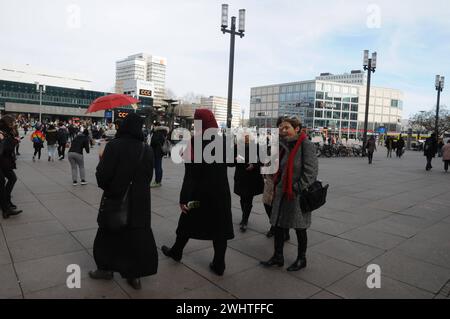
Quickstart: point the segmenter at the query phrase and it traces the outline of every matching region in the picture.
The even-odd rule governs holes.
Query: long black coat
[[[186,214],[182,213],[179,220],[178,227],[176,231],[177,235],[200,240],[228,240],[234,238],[234,233],[232,221],[231,202],[231,198],[227,174],[227,164],[214,162],[210,164],[204,162],[200,163],[185,163],[185,172],[179,203],[186,204],[190,201],[200,201],[200,208],[192,209]],[[204,143],[203,150],[207,143]]]
[[[2,148],[2,152],[0,155],[0,168],[6,171],[7,170],[16,169],[16,161],[15,148],[18,143],[16,139],[14,137],[12,131],[7,129],[4,129],[0,131],[4,136],[3,144]]]
[[[153,155],[150,147],[145,146],[143,161],[138,163],[139,154],[142,150],[143,142],[131,136],[122,136],[111,141],[107,144],[102,158],[97,167],[96,175],[98,186],[104,190],[104,195],[113,196],[123,196],[134,173],[133,184],[131,188],[130,198],[131,204],[129,219],[129,227],[122,231],[113,233],[99,227],[94,244],[94,257],[99,269],[117,271],[125,278],[133,278],[147,276],[157,273],[158,257],[156,245],[151,227],[151,213],[150,184],[153,168]]]
[[[245,147],[245,155],[241,154],[242,157],[245,158],[245,162],[243,163],[236,162],[235,166],[234,185],[234,193],[241,197],[249,197],[258,195],[263,193],[264,187],[264,181],[260,169],[261,166],[257,157],[256,159],[257,163],[252,163],[256,161],[249,158],[249,148],[248,143]],[[247,167],[248,168],[251,162],[254,167],[251,171],[247,171]],[[259,149],[255,146],[256,153]],[[236,148],[235,154],[238,153]]]

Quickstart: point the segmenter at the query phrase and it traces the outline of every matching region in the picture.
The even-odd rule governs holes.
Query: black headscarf
[[[144,135],[142,129],[144,121],[140,116],[134,113],[129,113],[127,116],[120,125],[118,131],[116,135],[117,138],[128,137],[134,138],[140,140],[140,141],[144,141]]]

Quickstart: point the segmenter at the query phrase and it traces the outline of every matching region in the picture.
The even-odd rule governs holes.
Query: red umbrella
[[[96,112],[102,110],[106,110],[137,103],[140,102],[139,100],[127,95],[123,94],[111,94],[104,96],[100,97],[93,101],[91,105],[87,108],[86,114],[89,113]]]

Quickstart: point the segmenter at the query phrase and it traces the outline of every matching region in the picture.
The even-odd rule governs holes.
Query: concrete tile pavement
[[[406,152],[405,157],[386,159],[382,147],[375,155],[374,164],[369,166],[365,159],[319,159],[320,169],[319,178],[330,184],[328,204],[314,213],[312,226],[309,231],[308,268],[295,273],[289,273],[284,269],[265,269],[259,266],[259,260],[268,259],[273,251],[273,240],[265,237],[269,224],[259,195],[255,199],[247,233],[240,233],[238,225],[241,217],[239,198],[233,194],[232,203],[236,238],[228,243],[227,268],[223,277],[217,277],[209,271],[208,265],[213,253],[211,242],[190,240],[181,263],[177,263],[161,254],[158,274],[142,280],[143,291],[133,291],[117,273],[112,282],[94,281],[88,278],[87,272],[96,266],[91,253],[96,230],[96,216],[101,193],[95,182],[95,167],[98,160],[98,150],[95,146],[85,158],[88,186],[71,186],[70,166],[67,160],[47,162],[45,149],[41,160],[33,163],[31,142],[24,138],[16,172],[19,178],[12,199],[24,212],[19,216],[0,221],[0,298],[125,298],[379,298],[449,298],[439,293],[450,278],[450,174],[444,174],[436,158],[431,172],[424,172],[425,160],[421,153]],[[164,172],[163,187],[152,190],[152,225],[158,247],[173,244],[179,214],[178,199],[183,176],[183,168],[164,158]],[[82,270],[81,289],[68,289],[65,284],[68,274],[65,267],[72,263],[80,265]],[[366,284],[368,265],[374,263],[381,266],[381,289],[369,289]],[[291,230],[291,239],[285,246],[285,262],[287,267],[296,257],[296,234]],[[232,192],[234,170],[229,168],[229,181]]]

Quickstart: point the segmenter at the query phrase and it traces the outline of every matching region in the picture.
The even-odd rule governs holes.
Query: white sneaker
[[[77,180],[76,182],[75,180],[72,185],[75,186],[79,185],[78,184]]]
[[[87,182],[84,180],[82,180],[81,183],[81,185],[87,185]]]

